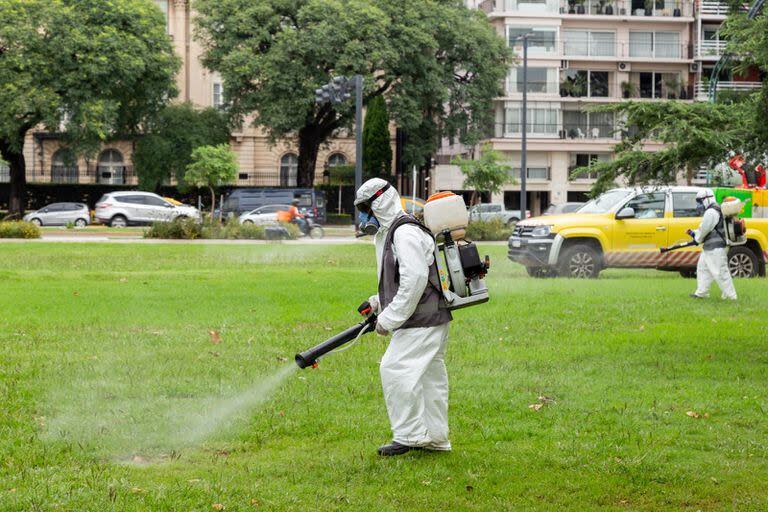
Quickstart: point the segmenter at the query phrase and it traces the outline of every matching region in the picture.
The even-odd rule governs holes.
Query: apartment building
[[[138,183],[132,160],[135,141],[111,141],[103,145],[99,153],[91,158],[75,157],[62,147],[60,134],[37,131],[27,138],[25,149],[28,183],[134,185]],[[166,17],[168,34],[182,63],[177,79],[180,101],[190,101],[201,107],[222,107],[225,85],[220,76],[203,67],[200,61],[202,50],[193,37],[191,0],[154,0]],[[294,140],[284,140],[270,147],[264,132],[249,125],[232,134],[231,145],[238,156],[240,170],[235,186],[296,187],[298,161],[298,149]],[[321,148],[317,164],[317,183],[321,183],[322,175],[326,168],[354,162],[355,152],[354,139],[346,137],[331,140],[327,147]],[[0,182],[9,181],[8,168],[0,165]]]
[[[675,99],[683,101],[706,100],[706,80],[725,45],[719,40],[719,26],[725,18],[726,7],[718,2],[681,0],[487,0],[477,5],[487,13],[490,22],[521,58],[521,34],[529,33],[527,142],[527,203],[534,214],[538,214],[550,204],[583,199],[594,182],[595,175],[572,177],[571,170],[593,162],[612,159],[614,145],[621,139],[622,124],[610,113],[589,111],[589,107],[629,99],[654,102]],[[507,157],[518,183],[520,177],[522,93],[522,61],[509,70],[504,93],[495,103],[495,122],[490,143]],[[432,189],[463,189],[463,177],[444,155],[434,173]],[[491,199],[513,209],[520,208],[520,184],[511,184]],[[719,82],[722,88],[759,86],[759,82],[744,81],[734,86],[732,80]],[[446,155],[462,152],[462,148],[446,147]],[[648,143],[647,150],[660,150],[659,144]]]

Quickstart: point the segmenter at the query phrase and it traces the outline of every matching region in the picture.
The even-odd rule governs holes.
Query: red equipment
[[[742,188],[748,189],[753,188],[766,188],[766,170],[761,163],[754,167],[746,161],[742,155],[736,155],[730,159],[729,166],[740,174],[742,181]]]

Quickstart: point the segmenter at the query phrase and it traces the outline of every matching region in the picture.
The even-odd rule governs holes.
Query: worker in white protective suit
[[[694,298],[704,298],[709,296],[709,290],[713,281],[716,281],[721,290],[723,299],[737,300],[737,296],[728,264],[727,258],[728,248],[723,217],[712,191],[708,189],[703,189],[697,193],[696,199],[699,212],[703,212],[703,216],[700,226],[697,230],[690,230],[689,234],[693,237],[696,243],[703,246],[697,265],[697,288],[695,293],[690,295]]]
[[[384,335],[392,333],[391,341],[381,361],[380,370],[385,401],[393,435],[392,442],[379,448],[378,453],[383,456],[400,455],[416,449],[447,451],[452,448],[448,438],[448,382],[445,359],[451,316],[442,294],[434,256],[435,240],[430,231],[414,217],[403,212],[399,193],[383,179],[375,178],[365,182],[357,192],[355,204],[362,213],[364,232],[371,234],[375,230],[375,243],[378,273],[378,294],[370,298],[373,309],[378,312],[377,333]]]

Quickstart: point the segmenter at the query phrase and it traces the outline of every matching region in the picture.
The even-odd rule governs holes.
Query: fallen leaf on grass
[[[279,356],[277,357],[277,361],[283,363],[288,361],[289,360],[285,357]]]
[[[254,506],[258,506],[259,505],[259,501],[256,499],[254,498],[250,500],[250,504]]]
[[[131,487],[131,493],[135,494],[142,493],[145,491],[141,488],[137,487],[133,487],[132,489]]]
[[[120,283],[124,283],[128,282],[128,279],[125,277],[121,277],[119,280]]]
[[[545,404],[543,403],[536,403],[528,405],[528,408],[534,410],[534,411],[538,411],[543,408]]]
[[[552,403],[552,404],[556,403],[554,399],[553,398],[542,395],[537,397],[538,400],[543,403]]]
[[[639,327],[639,331],[642,332],[645,330],[645,326],[644,325],[640,325]]]
[[[694,411],[688,411],[687,410],[686,415],[692,418],[698,419],[705,418],[709,418],[709,413],[705,413],[701,414]]]
[[[223,504],[217,503],[212,504],[212,510],[222,511],[226,509],[225,508]]]
[[[216,345],[220,344],[222,340],[221,339],[220,333],[218,331],[212,330],[213,331],[209,331],[209,334],[211,342],[215,345]]]
[[[74,291],[73,294],[73,296],[79,296],[80,294],[78,291]]]

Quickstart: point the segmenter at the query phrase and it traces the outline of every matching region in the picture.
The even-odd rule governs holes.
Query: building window
[[[339,153],[334,153],[328,158],[327,165],[329,169],[334,167],[347,165],[347,158],[343,154]]]
[[[287,153],[281,158],[280,165],[280,187],[297,187],[298,162],[298,156],[293,153]]]
[[[521,47],[522,41],[517,38],[527,33],[533,33],[528,39],[528,47],[529,53],[534,55],[541,54],[556,54],[557,29],[553,27],[515,27],[507,26],[507,33],[508,43],[510,47]]]
[[[576,176],[570,176],[571,174],[576,168],[587,167],[591,168],[596,162],[605,162],[610,161],[610,154],[591,153],[587,154],[581,153],[570,153],[569,178],[572,180],[593,180],[597,179],[597,173],[592,171]]]
[[[10,169],[8,165],[4,160],[0,160],[0,183],[6,183],[10,182]]]
[[[249,174],[247,173],[239,173],[238,178],[239,180],[244,181],[249,179]]]
[[[563,54],[569,56],[614,57],[616,52],[615,43],[615,33],[611,32],[580,30],[564,30],[564,43]]]
[[[565,70],[565,78],[561,86],[561,94],[576,97],[609,97],[609,72],[605,71]]]
[[[223,85],[218,82],[213,84],[213,91],[212,104],[214,108],[218,109],[222,109],[224,106],[223,89]]]
[[[550,94],[557,94],[557,69],[544,67],[528,67],[527,78],[527,93]],[[523,93],[523,69],[517,66],[510,71],[508,92]]]
[[[681,58],[680,34],[677,32],[648,32],[630,31],[629,57],[638,57],[673,58],[677,59]]]
[[[613,138],[615,130],[614,115],[612,112],[593,112],[574,110],[563,111],[563,129],[565,137],[572,139],[584,139]]]
[[[113,149],[109,149],[102,152],[99,158],[97,169],[97,182],[105,184],[125,184],[125,168],[122,154],[117,150]]]
[[[542,103],[532,103],[527,110],[527,133],[534,134],[556,135],[558,131],[558,118],[559,110],[554,104]],[[518,134],[522,133],[522,104],[508,104],[505,110],[505,134]]]
[[[526,179],[531,180],[546,181],[550,181],[550,169],[547,167],[527,167]],[[519,167],[514,167],[511,172],[512,177],[518,180],[521,178],[521,173]]]
[[[51,177],[51,182],[64,183],[77,183],[79,172],[76,158],[72,151],[67,149],[61,149],[55,153],[52,160]]]
[[[679,73],[640,72],[630,74],[630,82],[634,85],[634,89],[638,91],[639,97],[644,98],[663,98],[665,95],[671,98],[678,94],[682,86]]]

